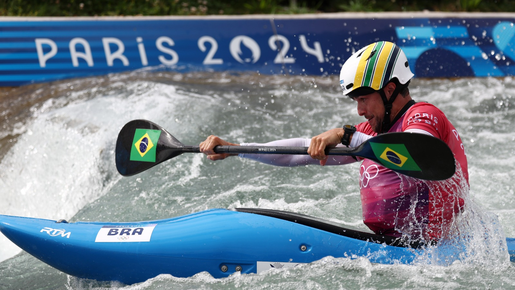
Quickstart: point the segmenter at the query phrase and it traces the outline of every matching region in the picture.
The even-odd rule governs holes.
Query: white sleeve
[[[359,146],[360,145],[364,142],[373,137],[373,136],[362,133],[362,132],[357,131],[355,132],[354,132],[350,143],[349,146],[350,148],[354,148]]]
[[[308,155],[278,154],[239,154],[239,157],[250,159],[264,163],[277,166],[299,166],[313,164],[319,164],[320,161],[312,158]],[[311,139],[297,138],[287,139],[274,141],[266,143],[242,143],[241,146],[277,146],[300,147],[309,147]],[[329,156],[326,165],[339,165],[351,163],[356,161],[352,156]],[[336,147],[344,146],[340,144]]]

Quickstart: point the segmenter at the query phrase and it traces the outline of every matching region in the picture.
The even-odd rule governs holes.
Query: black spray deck
[[[416,249],[425,247],[427,244],[421,241],[408,241],[404,239],[385,235],[379,235],[342,227],[341,225],[325,220],[307,215],[278,210],[254,208],[236,208],[236,211],[257,214],[285,220],[304,225],[325,231],[355,239],[382,244],[399,247],[408,247]]]

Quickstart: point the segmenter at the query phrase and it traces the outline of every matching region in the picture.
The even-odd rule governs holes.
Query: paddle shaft
[[[213,149],[215,153],[226,154],[224,153],[233,154],[287,154],[308,155],[308,147],[277,146],[217,146]],[[327,155],[357,155],[355,153],[356,149],[352,148],[333,148],[325,150]],[[175,148],[185,153],[199,153],[200,151],[198,146],[181,146],[183,147]]]

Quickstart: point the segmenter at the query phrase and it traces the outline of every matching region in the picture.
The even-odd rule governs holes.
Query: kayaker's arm
[[[328,165],[335,165],[331,164],[329,156],[326,155],[326,148],[340,147],[342,146],[341,142],[344,132],[343,128],[336,128],[327,131],[318,135],[313,137],[308,145],[309,146],[308,153],[314,158],[319,160],[321,166]],[[373,136],[362,133],[362,132],[357,131],[350,135],[349,139],[350,143],[348,147],[351,148],[356,148],[364,142],[373,137]],[[357,158],[353,158],[355,162]]]
[[[228,142],[214,135],[208,137],[205,141],[201,142],[199,146],[201,152],[207,155],[207,158],[211,160],[222,160],[230,156],[236,156],[237,154],[230,154],[226,153],[222,154],[218,154],[214,152],[214,147],[219,146],[231,145],[232,146],[264,146],[262,147],[273,146],[300,147],[309,147],[311,139],[297,138],[279,140],[266,143],[247,143],[237,144]],[[300,166],[314,164],[319,164],[318,160],[312,158],[308,155],[276,154],[250,154],[240,154],[239,155],[240,157],[250,159],[264,163],[277,166],[286,166],[290,167],[295,166]],[[351,163],[356,161],[355,159],[349,156],[332,156],[327,160],[327,165],[339,165]]]
[[[239,154],[240,157],[255,160],[264,163],[277,166],[286,166],[290,167],[295,166],[300,166],[314,164],[319,164],[319,160],[315,159],[308,155],[302,155],[256,154]],[[298,147],[309,147],[311,140],[303,138],[294,138],[290,139],[279,140],[266,143],[242,143],[241,146],[275,146]],[[356,162],[356,159],[350,156],[330,156],[327,161],[326,165],[341,165]],[[344,145],[339,145],[336,147],[341,147]]]
[[[247,143],[237,144],[228,142],[216,136],[211,135],[204,141],[200,143],[199,147],[201,152],[207,155],[207,158],[214,161],[217,160],[222,160],[230,156],[237,156],[276,166],[288,166],[286,167],[300,166],[314,164],[320,164],[319,160],[315,159],[308,155],[276,154],[218,154],[214,152],[214,147],[219,146],[231,145],[234,146],[261,146],[265,147],[272,146],[297,147],[309,147],[312,140],[303,138],[295,138],[273,141],[266,143]],[[350,156],[330,156],[324,165],[341,165],[356,162],[356,159]],[[335,147],[341,147],[344,146],[340,144]]]
[[[230,156],[236,156],[237,154],[222,153],[218,154],[214,152],[214,148],[217,146],[239,146],[239,144],[231,143],[226,141],[222,139],[217,136],[211,135],[204,141],[199,144],[199,148],[202,153],[206,154],[208,159],[213,160],[221,160],[226,158]]]

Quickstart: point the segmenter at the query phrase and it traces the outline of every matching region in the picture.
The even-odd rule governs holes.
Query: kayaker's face
[[[357,109],[358,115],[366,118],[373,131],[377,133],[381,133],[383,118],[384,118],[385,110],[380,94],[378,92],[374,92],[368,95],[364,95],[354,98],[357,103]]]

